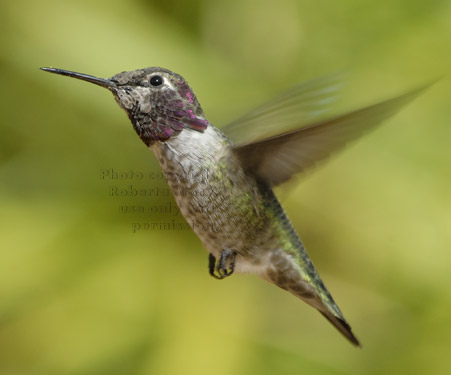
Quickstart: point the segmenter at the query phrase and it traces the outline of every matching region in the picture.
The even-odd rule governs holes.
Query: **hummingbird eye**
[[[163,83],[163,79],[162,77],[158,75],[155,75],[151,77],[149,82],[150,82],[151,85],[156,87],[161,85]]]

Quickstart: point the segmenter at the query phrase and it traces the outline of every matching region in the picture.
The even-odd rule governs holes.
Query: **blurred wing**
[[[373,129],[382,122],[395,114],[405,105],[416,97],[430,85],[427,85],[395,98],[340,116],[293,131],[244,145],[235,147],[235,151],[243,164],[244,168],[264,180],[272,186],[278,185],[288,180],[292,175],[303,172],[317,163],[327,158],[333,153],[343,149],[347,143],[356,139],[363,134]]]
[[[256,108],[250,112],[231,123],[225,126],[222,130],[233,142],[243,144],[291,129],[295,126],[297,128],[318,118],[321,114],[325,113],[338,96],[338,92],[343,86],[345,74],[341,73],[323,76],[300,84],[288,91]]]

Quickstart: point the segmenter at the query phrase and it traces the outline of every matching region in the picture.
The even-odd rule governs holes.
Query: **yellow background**
[[[287,293],[250,276],[237,275],[219,283],[207,274],[207,254],[191,230],[131,232],[133,222],[172,221],[170,213],[121,214],[120,205],[156,206],[175,202],[165,197],[118,198],[108,195],[112,186],[167,187],[166,183],[156,178],[138,181],[100,179],[100,170],[160,172],[156,160],[137,137],[128,120],[107,91],[87,83],[38,71],[41,66],[53,66],[108,78],[121,71],[153,66],[164,66],[184,76],[193,87],[210,121],[219,127],[291,85],[322,74],[342,70],[351,71],[349,84],[333,111],[338,113],[386,98],[447,73],[451,64],[451,5],[449,1],[392,0],[370,1],[221,0],[207,1],[87,1],[1,1],[0,6],[1,49],[0,226],[0,374],[74,374],[79,375],[152,374],[447,374],[451,372],[451,223],[450,78],[444,78],[394,118],[299,183],[277,191],[320,274],[364,346],[360,351],[346,342],[320,314]]]

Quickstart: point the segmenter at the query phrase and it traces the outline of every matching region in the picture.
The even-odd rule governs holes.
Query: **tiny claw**
[[[215,268],[216,258],[210,252],[209,257],[209,271],[210,275],[217,279],[221,279],[221,277],[217,276],[215,273]]]
[[[236,252],[230,249],[226,249],[221,252],[219,260],[216,265],[216,259],[213,254],[209,254],[209,274],[217,279],[223,279],[233,274],[234,271]],[[216,269],[217,273],[214,273]],[[226,265],[229,264],[229,267]]]

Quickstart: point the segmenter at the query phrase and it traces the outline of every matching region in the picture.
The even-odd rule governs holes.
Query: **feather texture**
[[[384,101],[374,105],[323,121],[292,131],[247,144],[235,146],[234,150],[241,161],[244,169],[253,173],[259,178],[265,181],[271,186],[276,186],[288,180],[295,174],[302,173],[319,162],[323,161],[334,153],[339,151],[352,141],[376,127],[385,120],[394,115],[404,106],[410,102],[431,85],[429,84],[411,91],[403,95]]]

